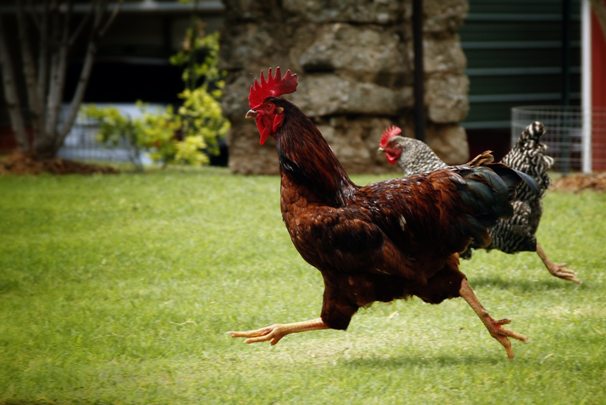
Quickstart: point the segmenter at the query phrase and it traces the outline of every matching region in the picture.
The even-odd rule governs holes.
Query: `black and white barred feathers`
[[[543,124],[539,122],[533,122],[522,133],[517,141],[501,162],[510,167],[529,175],[538,183],[539,193],[532,191],[524,184],[520,184],[515,192],[512,204],[514,213],[512,217],[500,220],[489,232],[493,242],[485,249],[497,249],[507,253],[512,253],[524,251],[535,251],[537,244],[535,234],[539,224],[542,213],[541,199],[550,182],[547,172],[553,165],[554,159],[546,154],[546,145],[539,140],[545,131]],[[434,171],[448,166],[424,143],[415,139],[403,137],[398,137],[397,142],[402,149],[398,164],[406,176]],[[460,256],[467,258],[472,255],[469,249]]]
[[[494,248],[507,253],[513,253],[521,251],[536,251],[536,239],[535,235],[542,215],[542,207],[541,200],[550,183],[547,171],[554,165],[554,159],[546,154],[547,146],[539,141],[545,131],[542,123],[533,121],[522,133],[518,141],[507,154],[503,157],[502,161],[505,165],[523,172],[534,178],[539,188],[539,194],[534,193],[527,187],[518,187],[515,192],[513,205],[514,214],[510,219],[500,220],[490,232],[493,241],[486,249]]]

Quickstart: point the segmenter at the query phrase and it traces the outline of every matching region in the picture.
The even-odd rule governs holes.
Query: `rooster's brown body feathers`
[[[255,118],[262,144],[269,135],[275,138],[280,163],[282,216],[294,245],[303,258],[322,273],[325,286],[321,317],[301,322],[271,325],[260,329],[230,332],[232,336],[244,338],[247,343],[266,342],[275,344],[288,334],[329,328],[346,330],[354,313],[361,307],[376,301],[389,301],[414,295],[430,303],[438,303],[448,298],[462,296],[480,318],[492,336],[502,344],[510,358],[514,356],[509,338],[525,340],[524,336],[501,327],[509,321],[492,319],[479,302],[464,276],[458,269],[459,259],[458,254],[472,243],[489,243],[488,230],[501,217],[511,215],[510,193],[522,181],[535,182],[499,163],[476,167],[462,166],[402,179],[395,179],[364,186],[354,184],[314,124],[296,106],[278,96],[296,91],[297,79],[289,70],[284,76],[277,67],[274,75],[269,69],[267,80],[263,75],[251,87],[247,117]]]
[[[424,175],[386,181],[360,187],[352,182],[312,122],[291,104],[283,100],[275,100],[276,104],[286,109],[284,124],[276,135],[278,152],[280,157],[282,215],[294,245],[305,260],[322,272],[325,288],[322,318],[331,328],[345,329],[356,310],[375,301],[389,301],[414,295],[429,303],[438,303],[447,298],[457,297],[463,275],[458,269],[458,253],[464,250],[472,239],[487,240],[486,229],[500,217],[512,214],[506,184],[488,167],[461,167],[443,170]]]

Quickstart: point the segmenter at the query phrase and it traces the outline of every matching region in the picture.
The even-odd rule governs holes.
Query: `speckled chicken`
[[[523,172],[534,178],[539,187],[539,194],[533,193],[529,188],[522,184],[516,188],[513,199],[514,216],[500,219],[489,232],[492,241],[485,249],[497,249],[506,253],[514,253],[528,251],[536,252],[552,276],[580,284],[575,272],[564,265],[552,262],[536,239],[536,233],[542,214],[541,200],[550,183],[547,171],[553,166],[554,159],[546,154],[546,145],[539,140],[546,130],[541,122],[533,122],[523,131],[518,140],[500,162],[510,167]],[[401,129],[393,126],[385,130],[381,138],[379,150],[383,151],[388,162],[392,164],[398,163],[405,176],[435,171],[449,166],[438,157],[427,144],[415,139],[401,136]],[[471,248],[460,255],[465,259],[471,257]]]
[[[512,215],[511,196],[516,186],[524,181],[536,189],[536,183],[528,176],[498,163],[488,163],[477,167],[461,166],[405,178],[400,178],[359,186],[351,180],[314,123],[297,106],[279,96],[295,92],[298,82],[297,76],[288,71],[283,75],[277,67],[274,74],[270,68],[267,78],[263,75],[252,84],[249,94],[249,110],[246,116],[255,120],[262,144],[270,137],[275,138],[280,170],[280,202],[282,217],[295,248],[308,263],[319,270],[324,280],[324,292],[320,317],[306,321],[271,325],[259,329],[231,332],[231,336],[245,339],[246,343],[267,342],[275,344],[288,334],[329,328],[345,330],[358,309],[379,301],[384,302],[416,296],[429,303],[437,304],[449,298],[462,297],[472,308],[489,332],[504,348],[509,358],[514,356],[509,338],[526,341],[524,336],[504,328],[509,320],[494,320],[481,305],[459,267],[459,253],[467,248],[471,241],[489,241],[488,230],[499,218]]]

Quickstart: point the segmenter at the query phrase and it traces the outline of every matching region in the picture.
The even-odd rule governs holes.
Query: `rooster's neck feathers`
[[[342,165],[338,160],[330,147],[312,121],[307,117],[294,105],[284,100],[278,100],[279,105],[284,108],[284,123],[276,134],[277,145],[281,174],[287,176],[293,181],[314,194],[315,199],[331,205],[342,205],[349,197],[357,186],[351,181]]]

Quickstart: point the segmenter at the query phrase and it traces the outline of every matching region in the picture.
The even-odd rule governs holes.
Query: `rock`
[[[430,121],[437,123],[448,123],[459,122],[465,118],[469,109],[468,94],[469,82],[467,76],[462,75],[437,75],[429,77],[425,82],[425,103],[427,107],[428,117]]]
[[[397,89],[383,87],[373,83],[361,82],[331,74],[306,75],[300,82],[297,92],[290,97],[297,106],[309,116],[320,116],[350,114],[373,115],[397,115],[412,105],[412,89],[408,87]]]
[[[425,37],[430,36],[449,36],[457,32],[463,23],[469,8],[468,0],[425,0],[423,3],[423,16],[424,20],[423,27],[423,32]],[[412,21],[412,1],[406,1],[404,5],[404,11],[403,18],[408,22]],[[408,23],[404,28],[406,38],[411,40],[412,34],[412,24]]]
[[[386,161],[377,151],[380,138],[383,130],[393,123],[390,120],[378,118],[353,118],[337,117],[324,122],[320,123],[318,127],[337,156],[348,172],[355,173],[385,172],[391,168]]]
[[[373,1],[348,0],[332,1],[332,2],[309,0],[283,0],[282,3],[286,12],[305,21],[318,22],[347,22],[377,24],[392,24],[397,22],[404,8],[402,1],[377,0]]]
[[[253,80],[253,76],[246,75],[239,73],[234,74],[228,74],[221,102],[223,112],[232,123],[243,120],[245,114],[248,109],[248,95],[250,86]]]
[[[412,89],[408,87],[393,89],[372,83],[359,82],[351,79],[329,74],[303,75],[296,93],[284,96],[299,107],[307,116],[314,117],[348,114],[373,115],[389,115],[396,116],[412,106]],[[231,120],[241,120],[248,109],[247,99],[250,86],[258,74],[252,75],[234,74],[229,77],[226,83],[222,103],[223,112]]]
[[[268,139],[264,145],[259,145],[259,134],[253,121],[246,120],[232,125],[228,135],[229,151],[230,156],[229,163],[229,167],[232,172],[242,174],[277,174],[279,169],[277,155],[275,149],[275,143],[273,139]]]
[[[410,63],[407,59],[403,42],[399,35],[393,30],[371,26],[355,26],[348,24],[337,23],[321,26],[313,42],[300,52],[299,63],[306,72],[336,72],[364,81],[372,81],[385,86],[395,86],[402,85],[406,75],[410,74],[411,68]],[[307,30],[307,26],[302,29]]]
[[[280,39],[283,36],[291,36],[293,27],[280,28],[270,24],[262,24],[246,23],[230,25],[226,24],[221,36],[220,59],[220,68],[230,71],[243,70],[247,72],[254,72],[259,73],[261,68],[279,65],[288,66],[292,68],[290,59],[284,51],[285,47],[290,47],[290,43]]]
[[[448,164],[461,164],[469,161],[469,148],[466,133],[464,128],[457,124],[438,124],[428,123],[425,130],[425,141],[430,147],[442,160]],[[403,131],[404,136],[415,137],[414,124],[410,118],[400,125]]]
[[[427,128],[426,135],[426,142],[444,162],[450,165],[461,164],[469,161],[469,148],[466,133],[464,128],[456,124],[449,124],[447,125],[431,125]]]
[[[253,21],[257,22],[262,21],[280,21],[283,14],[283,10],[279,0],[266,0],[262,1],[254,0],[222,0],[226,11],[225,15],[228,22],[238,23],[244,21]]]
[[[424,66],[426,75],[432,75],[438,73],[455,73],[459,75],[463,74],[466,67],[466,58],[461,46],[458,35],[453,35],[445,38],[436,38],[430,37],[424,39]],[[410,59],[412,60],[414,57],[410,48]]]
[[[457,31],[463,23],[469,9],[468,0],[424,0],[423,7],[425,17],[424,26],[424,32],[437,33],[453,33]]]

